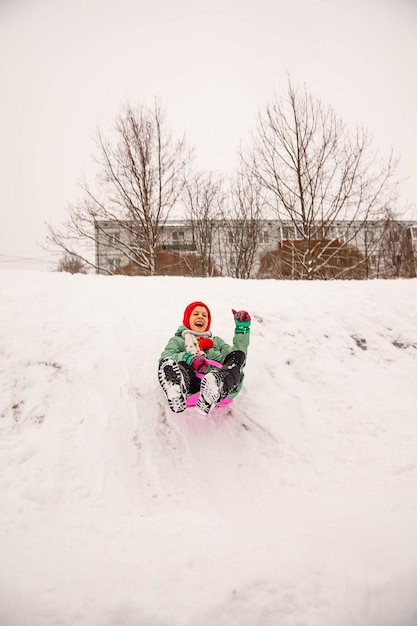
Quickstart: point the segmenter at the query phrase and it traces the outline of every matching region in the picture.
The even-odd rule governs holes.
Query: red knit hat
[[[206,330],[207,331],[209,330],[211,323],[211,314],[209,309],[207,305],[202,302],[198,301],[192,303],[187,306],[184,312],[183,321],[184,326],[189,327],[190,320],[190,316],[193,310],[198,306],[203,307],[207,310],[208,316],[208,322]]]

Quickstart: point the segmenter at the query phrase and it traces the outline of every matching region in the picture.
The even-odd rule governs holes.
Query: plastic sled
[[[199,392],[188,396],[187,399],[187,407],[194,407],[197,403],[199,396]],[[227,397],[216,404],[215,408],[219,407],[224,406],[232,402],[232,398]],[[222,364],[216,361],[212,360],[207,360],[207,364],[217,367],[219,370],[222,366]],[[196,371],[196,376],[202,379],[204,375]]]

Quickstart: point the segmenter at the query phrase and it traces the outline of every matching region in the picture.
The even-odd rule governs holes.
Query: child
[[[175,414],[185,410],[187,405],[187,396],[201,391],[195,410],[203,414],[208,414],[218,402],[228,396],[234,397],[241,390],[244,375],[242,371],[245,364],[250,332],[251,316],[245,311],[232,311],[235,322],[235,331],[232,347],[219,337],[214,337],[210,331],[211,315],[208,305],[197,301],[188,305],[184,312],[183,323],[169,341],[161,355],[158,372],[158,378],[162,388],[167,397],[170,408]],[[217,370],[208,364],[206,360],[212,360],[222,363],[222,368]],[[202,379],[197,376],[196,372],[205,374]]]

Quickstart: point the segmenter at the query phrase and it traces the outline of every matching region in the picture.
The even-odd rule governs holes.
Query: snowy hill
[[[5,271],[0,275],[0,626],[416,626],[417,618],[417,281],[353,282],[288,282],[211,279],[106,277]],[[213,332],[231,341],[233,330],[231,307],[249,309],[253,318],[245,386],[231,406],[218,409],[207,421],[192,411],[176,417],[165,410],[155,373],[159,354],[179,324],[186,304],[201,299],[211,307]]]

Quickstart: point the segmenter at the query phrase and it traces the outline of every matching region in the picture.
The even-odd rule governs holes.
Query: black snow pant
[[[241,373],[246,361],[246,357],[243,351],[237,350],[228,354],[223,363],[222,368],[217,371],[222,376],[223,382],[223,387],[224,391],[222,395],[225,397],[234,391],[237,387],[240,381]],[[178,364],[184,379],[188,394],[193,394],[199,392],[201,383],[201,379],[196,374],[192,366],[184,361],[180,361]]]

